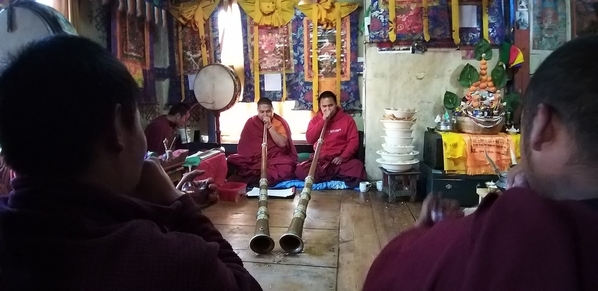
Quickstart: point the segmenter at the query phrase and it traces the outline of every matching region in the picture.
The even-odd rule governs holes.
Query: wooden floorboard
[[[337,290],[360,290],[363,284],[366,275],[372,262],[380,251],[380,244],[379,239],[374,231],[376,228],[370,199],[368,194],[358,194],[354,191],[348,191],[342,194],[341,210],[340,233],[339,257],[337,285]]]
[[[314,191],[308,209],[303,234],[305,248],[303,253],[296,255],[287,255],[280,248],[278,242],[280,235],[286,232],[298,199],[279,199],[274,198],[269,200],[270,221],[270,234],[277,245],[270,255],[258,255],[249,250],[249,242],[255,231],[255,220],[257,208],[257,198],[243,199],[238,202],[220,202],[204,211],[231,244],[244,262],[246,267],[256,278],[265,290],[325,290],[354,291],[361,290],[366,275],[372,262],[384,246],[398,234],[412,226],[421,209],[421,203],[398,202],[390,204],[387,197],[374,190],[364,194],[351,190],[334,190],[330,191]]]

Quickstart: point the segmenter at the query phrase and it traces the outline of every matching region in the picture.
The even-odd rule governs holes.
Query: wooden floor
[[[248,248],[250,238],[254,235],[257,206],[257,198],[245,199],[236,203],[220,202],[204,211],[231,244],[245,263],[245,266],[259,282],[264,290],[340,290],[345,291],[360,290],[370,265],[382,248],[392,238],[412,225],[419,214],[421,203],[400,202],[389,204],[383,194],[375,191],[363,194],[353,190],[332,190],[328,191],[314,191],[308,208],[303,235],[305,249],[303,253],[296,255],[285,255],[278,245],[278,239],[287,229],[298,199],[282,199],[270,198],[269,203],[271,237],[276,241],[276,246],[272,253],[267,255],[257,255]]]

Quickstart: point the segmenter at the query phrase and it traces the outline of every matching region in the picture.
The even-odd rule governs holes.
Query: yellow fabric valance
[[[340,13],[340,17],[343,18],[347,16],[353,12],[358,8],[358,4],[354,3],[344,3],[336,2],[333,0],[322,0],[317,3],[311,4],[300,4],[296,7],[305,14],[311,21],[316,23],[321,26],[325,29],[330,29],[335,27],[337,23],[336,20],[339,11]],[[313,9],[318,10],[314,13]]]
[[[207,41],[205,28],[205,24],[219,3],[219,0],[205,0],[203,1],[189,2],[171,6],[170,11],[173,16],[184,25],[190,25],[193,29],[197,30],[199,34],[202,62],[203,66],[208,65],[208,60]]]
[[[341,46],[342,48],[341,36],[342,24],[341,19],[347,16],[353,12],[358,8],[358,4],[354,3],[341,3],[334,0],[321,0],[316,3],[310,4],[303,4],[297,5],[297,8],[305,14],[313,23],[312,30],[312,83],[312,94],[313,111],[318,111],[319,107],[318,101],[319,93],[319,82],[318,51],[317,43],[318,35],[318,25],[326,29],[336,28],[336,68],[335,72],[337,102],[340,106],[341,90]]]
[[[255,24],[260,25],[278,27],[287,25],[292,19],[294,15],[295,5],[299,2],[296,0],[239,0],[238,3],[248,16],[253,20]]]

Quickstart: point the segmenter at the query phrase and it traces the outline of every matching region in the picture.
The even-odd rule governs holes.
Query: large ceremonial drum
[[[206,109],[218,112],[221,112],[231,108],[238,100],[241,90],[241,83],[239,78],[235,72],[230,67],[220,64],[211,64],[202,68],[196,75],[194,83],[194,93],[199,104]]]
[[[0,11],[0,68],[8,55],[16,52],[19,48],[28,43],[49,36],[63,33],[77,35],[76,31],[65,17],[53,8],[33,1],[18,1],[1,10]]]

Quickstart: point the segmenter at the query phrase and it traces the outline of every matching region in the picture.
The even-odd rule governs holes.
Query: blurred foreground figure
[[[136,83],[123,64],[106,50],[90,40],[72,36],[55,36],[30,44],[12,60],[0,75],[0,143],[4,160],[18,175],[12,182],[13,192],[0,200],[0,248],[1,290],[261,290],[260,286],[244,267],[240,259],[206,216],[202,215],[190,196],[175,188],[157,160],[144,160],[146,141],[140,122],[136,101],[139,91]],[[23,134],[22,128],[36,128],[41,120],[48,130],[39,131],[36,135]],[[215,187],[208,180],[197,183],[194,191],[213,191]],[[201,172],[193,172],[183,178],[183,183],[191,181]],[[33,87],[30,80],[38,80]]]

